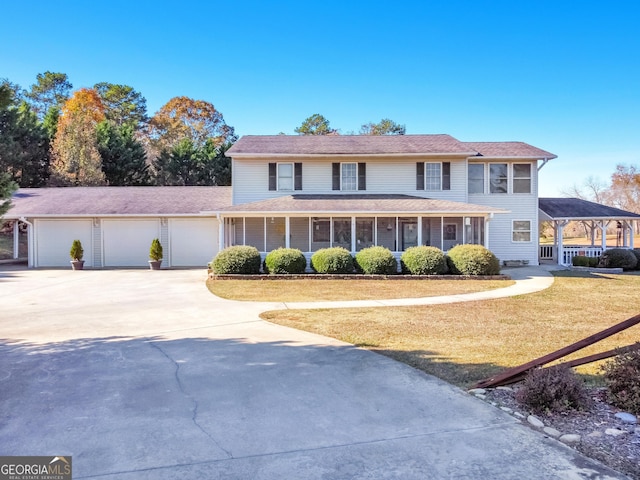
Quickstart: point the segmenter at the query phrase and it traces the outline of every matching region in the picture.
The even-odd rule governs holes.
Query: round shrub
[[[381,246],[373,246],[360,250],[355,256],[355,268],[360,272],[371,275],[377,274],[384,275],[391,275],[397,273],[397,260],[389,249]]]
[[[307,265],[306,259],[301,251],[297,249],[287,248],[279,248],[268,253],[264,261],[264,272],[272,274],[297,274],[304,273]]]
[[[339,247],[335,247],[331,248],[327,248],[316,251],[311,258],[311,267],[315,272],[320,273],[337,274],[352,273],[354,269],[353,259],[350,253],[345,248]]]
[[[640,377],[640,343],[637,343],[634,349],[618,355],[612,360],[606,363],[603,368],[605,380],[608,387],[609,398],[612,403],[623,410],[628,411],[636,415],[640,415],[640,383],[638,380]]]
[[[436,247],[428,246],[417,246],[408,248],[402,255],[401,260],[402,270],[413,275],[438,275],[447,273],[448,269],[445,253]]]
[[[521,387],[516,394],[516,399],[521,403],[527,406],[537,413],[558,412],[569,410],[584,409],[589,406],[589,396],[581,379],[567,367],[560,366],[547,368],[537,368],[528,372]]]
[[[457,245],[448,252],[447,258],[450,271],[455,274],[470,275],[498,275],[500,270],[499,261],[491,251],[480,245]]]
[[[636,270],[640,270],[640,249],[636,248],[630,251],[632,251],[636,257],[637,261]]]
[[[572,265],[574,266],[585,267],[589,267],[590,265],[590,261],[589,257],[584,256],[580,255],[577,255],[572,257]]]
[[[256,274],[260,273],[261,258],[257,248],[250,246],[231,246],[219,252],[209,265],[215,274]]]
[[[635,254],[631,250],[615,248],[606,250],[602,254],[598,266],[606,268],[622,268],[625,270],[630,270],[635,268],[638,264],[638,260]]]

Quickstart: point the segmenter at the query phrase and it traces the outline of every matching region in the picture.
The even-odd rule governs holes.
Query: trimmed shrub
[[[449,250],[447,257],[447,261],[450,271],[455,274],[470,275],[497,275],[500,271],[499,261],[491,251],[480,245],[458,245]]]
[[[608,387],[608,394],[610,402],[624,410],[640,416],[640,343],[637,343],[634,349],[628,352],[617,355],[614,359],[606,363],[603,367],[604,376]]]
[[[154,238],[156,239],[153,239],[150,247],[149,258],[153,261],[159,261],[163,259],[163,248],[158,238]]]
[[[404,251],[401,257],[401,264],[403,272],[415,275],[438,275],[447,273],[448,269],[445,253],[436,247],[430,246],[418,246],[411,247]]]
[[[634,250],[631,250],[636,257],[637,261],[637,264],[635,270],[640,270],[640,249],[636,248],[632,249]]]
[[[250,246],[231,246],[219,252],[209,265],[215,274],[256,274],[260,273],[261,258],[257,248]]]
[[[355,256],[355,266],[356,270],[365,274],[374,275],[374,274],[387,275],[397,274],[397,260],[389,249],[381,246],[373,246],[360,250]]]
[[[81,261],[83,258],[84,251],[80,240],[77,239],[73,240],[72,245],[70,251],[70,256],[71,260],[77,261]]]
[[[638,259],[632,250],[615,248],[613,249],[609,249],[604,251],[601,256],[598,265],[599,267],[610,268],[622,268],[625,270],[630,270],[635,268],[638,263]]]
[[[590,398],[582,380],[572,371],[568,368],[563,366],[557,366],[548,368],[537,368],[528,372],[521,387],[517,392],[516,399],[536,413],[559,412],[570,410],[580,410],[588,408],[590,402]]]
[[[327,248],[316,251],[311,258],[311,267],[316,273],[339,274],[352,273],[354,269],[353,257],[351,255],[345,248],[339,247],[334,247],[332,248]]]
[[[297,249],[287,248],[279,248],[268,253],[263,263],[264,271],[271,274],[297,274],[304,273],[307,263],[306,259],[301,251]]]
[[[577,256],[572,257],[572,264],[573,266],[584,267],[589,267],[590,265],[590,258],[586,256],[579,255],[575,255]]]
[[[600,257],[588,257],[589,262],[588,266],[593,268],[597,267],[599,263]]]

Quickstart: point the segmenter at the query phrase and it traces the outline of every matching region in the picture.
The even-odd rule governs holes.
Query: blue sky
[[[375,1],[199,1],[165,2],[161,1],[49,2],[7,2],[2,6],[3,26],[0,30],[0,76],[29,88],[37,74],[46,71],[65,72],[76,89],[104,81],[131,85],[146,97],[150,115],[174,96],[183,95],[212,102],[239,135],[290,133],[310,115],[319,112],[343,133],[357,132],[362,124],[387,117],[407,127],[407,134],[448,133],[463,141],[524,141],[559,155],[541,170],[540,195],[553,196],[590,175],[608,180],[617,163],[640,165],[640,2],[627,0],[613,2],[577,1]]]

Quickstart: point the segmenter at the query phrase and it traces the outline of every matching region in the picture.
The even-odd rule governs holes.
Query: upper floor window
[[[531,193],[531,164],[513,164],[513,193]]]
[[[278,185],[278,191],[289,191],[293,190],[293,163],[280,163],[277,165]]]
[[[474,164],[470,163],[468,166],[468,194],[484,194],[484,175],[485,173],[484,164]]]
[[[366,163],[345,162],[343,163],[332,163],[332,190],[350,191],[366,190]]]
[[[268,189],[271,191],[283,191],[302,190],[302,163],[268,163]]]
[[[416,190],[422,190],[431,191],[450,190],[451,186],[450,162],[418,162],[416,165]]]
[[[497,193],[508,193],[508,165],[505,163],[495,164],[490,164],[489,167],[490,174],[489,183],[490,193],[494,194]]]

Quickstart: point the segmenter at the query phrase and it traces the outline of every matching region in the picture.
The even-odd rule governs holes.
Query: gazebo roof
[[[636,220],[640,219],[640,215],[635,213],[604,205],[576,198],[539,198],[539,207],[541,220]]]

